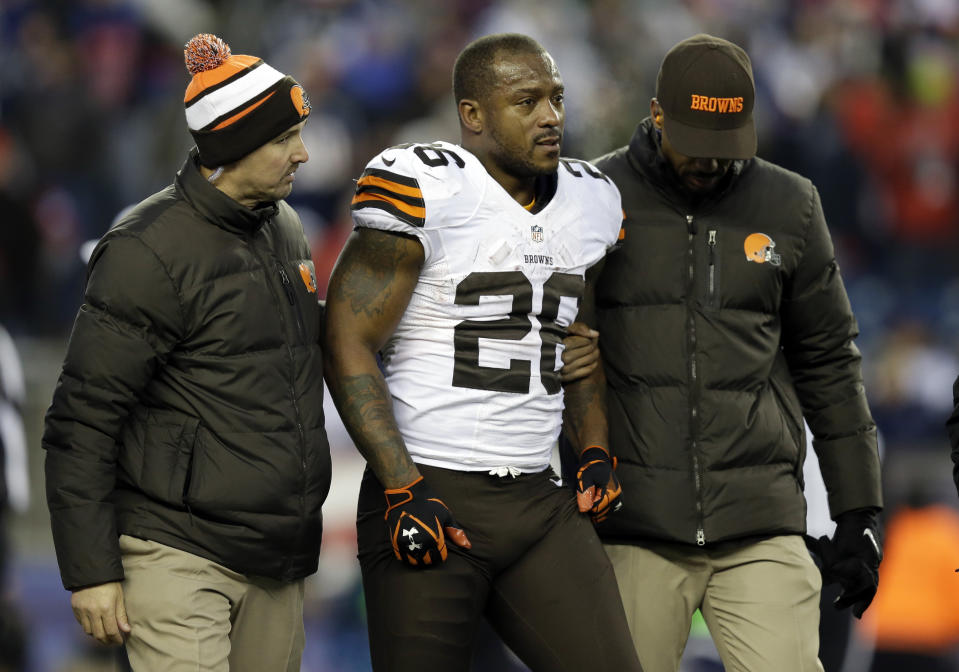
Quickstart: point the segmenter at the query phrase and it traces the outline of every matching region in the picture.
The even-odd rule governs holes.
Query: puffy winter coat
[[[320,311],[309,248],[298,217],[285,202],[269,203],[253,211],[240,205],[203,179],[191,154],[171,186],[140,203],[101,239],[90,260],[86,290],[45,425],[46,483],[54,539],[64,586],[74,588],[123,578],[117,535],[122,534],[153,540],[212,560],[241,573],[291,580],[313,573],[317,566],[322,527],[321,508],[330,484],[330,453],[324,428],[322,359],[319,341]]]
[[[859,333],[839,272],[817,192],[809,180],[760,159],[734,163],[720,194],[697,205],[687,200],[659,151],[657,134],[647,118],[628,145],[594,162],[620,187],[626,218],[621,250],[609,256],[597,287],[598,328],[607,378],[611,449],[618,457],[625,507],[597,528],[605,540],[658,539],[700,544],[753,536],[804,532],[805,524],[802,472],[805,449],[803,415],[812,429],[833,516],[851,509],[882,506],[875,428],[862,386],[860,355],[852,340]]]

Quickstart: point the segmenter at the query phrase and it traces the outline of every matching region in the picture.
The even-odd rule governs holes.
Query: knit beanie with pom
[[[310,103],[303,89],[292,77],[283,75],[256,56],[232,55],[229,45],[213,34],[198,34],[185,45],[184,55],[187,69],[192,76],[184,98],[187,124],[199,150],[200,162],[210,169],[237,161],[307,117],[310,112]]]

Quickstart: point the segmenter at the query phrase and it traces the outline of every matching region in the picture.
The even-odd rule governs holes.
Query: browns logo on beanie
[[[283,75],[259,58],[247,55],[232,55],[230,48],[223,40],[213,34],[198,34],[185,45],[184,54],[187,69],[192,76],[184,98],[187,124],[197,146],[201,163],[210,169],[237,161],[310,115],[310,103],[303,89],[292,77]]]

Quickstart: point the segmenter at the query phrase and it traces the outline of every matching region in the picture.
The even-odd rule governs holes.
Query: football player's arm
[[[564,429],[578,455],[587,447],[591,445],[607,446],[608,441],[608,430],[605,405],[605,376],[601,366],[597,366],[587,375],[575,381],[565,384]],[[584,295],[575,321],[589,327],[595,324],[594,287],[602,262],[587,270],[585,281]]]
[[[579,458],[577,473],[577,501],[580,512],[590,512],[596,522],[603,520],[609,513],[617,508],[621,489],[615,474],[615,460],[610,454],[608,446],[608,431],[605,390],[606,386],[605,375],[602,366],[597,366],[587,375],[564,385],[565,402],[564,407],[564,430]],[[584,295],[576,321],[589,325],[595,325],[595,305],[594,294],[595,280],[601,271],[602,261],[587,270]]]
[[[388,505],[385,515],[387,530],[396,558],[410,566],[423,567],[446,561],[448,537],[459,547],[470,549],[470,541],[443,502],[434,495],[409,455],[393,415],[389,391],[377,363],[376,355],[396,328],[412,296],[424,259],[424,249],[416,239],[361,227],[351,235],[342,251],[332,274],[327,296],[325,330],[325,378],[338,411],[355,444],[383,486]]]
[[[601,368],[601,355],[598,345],[599,332],[595,330],[596,322],[591,302],[588,316],[582,310],[577,318],[567,329],[567,334],[563,341],[564,349],[562,355],[563,365],[560,372],[562,383],[567,384],[590,376],[597,368]],[[605,262],[605,257],[588,270],[586,280],[593,288]],[[624,237],[624,230],[621,226],[617,242],[607,249],[607,255],[618,249]],[[593,291],[590,291],[590,301],[594,302]],[[625,212],[620,210],[625,221]],[[587,316],[589,321],[583,321]]]
[[[598,345],[599,332],[583,322],[577,321],[569,325],[566,336],[563,340],[564,349],[562,355],[563,366],[560,372],[562,383],[567,384],[588,376],[599,366],[601,360]]]
[[[385,488],[399,488],[419,478],[420,474],[407,451],[393,415],[389,391],[377,363],[377,354],[395,330],[407,306],[417,283],[424,257],[423,246],[414,239],[396,234],[359,227],[348,239],[331,274],[326,303],[324,356],[325,360],[325,378],[336,407],[357,448]]]

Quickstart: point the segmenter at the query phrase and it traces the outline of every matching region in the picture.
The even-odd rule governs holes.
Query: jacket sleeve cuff
[[[54,542],[63,585],[68,591],[114,581],[121,581],[124,577],[118,538],[112,506],[108,504],[92,503],[83,506],[50,511]]]
[[[855,435],[826,441],[814,440],[814,445],[828,494],[830,512],[833,519],[849,510],[869,508],[881,509],[883,505],[881,482],[880,462],[878,453],[876,431],[874,427]]]

